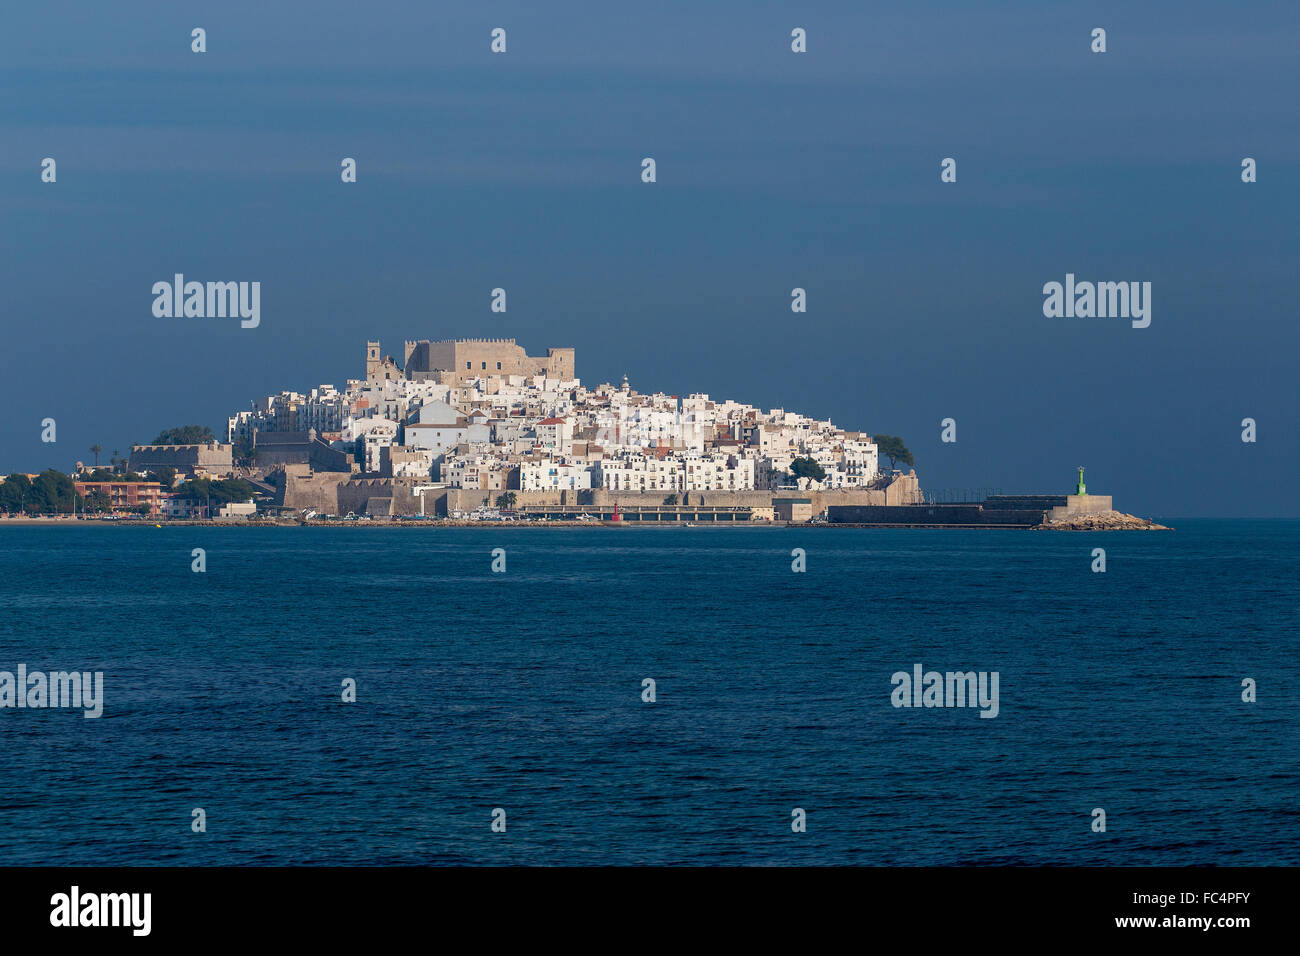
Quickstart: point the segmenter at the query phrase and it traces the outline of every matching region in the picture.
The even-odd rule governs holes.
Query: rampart
[[[233,468],[232,445],[215,442],[205,444],[133,445],[129,459],[129,469],[140,474],[149,471],[156,472],[164,468],[171,468],[178,472],[190,474],[200,470],[216,475],[229,474]]]
[[[285,469],[284,507],[296,510],[310,508],[324,514],[379,513],[410,515],[420,514],[420,495],[413,490],[430,482],[415,478],[358,478],[336,473],[312,473],[307,465],[288,465]],[[812,492],[774,491],[676,493],[679,505],[713,508],[772,508],[775,500],[791,497],[810,499],[814,515],[831,507],[860,506],[883,506],[898,500],[911,501],[920,490],[914,473],[897,479],[885,489],[841,489]],[[543,507],[584,506],[633,508],[661,504],[672,492],[638,493],[592,489],[559,491],[512,491],[516,507]],[[471,488],[430,488],[423,493],[426,516],[446,516],[454,511],[471,512],[484,505],[494,508],[502,492]],[[381,505],[377,499],[392,499]]]

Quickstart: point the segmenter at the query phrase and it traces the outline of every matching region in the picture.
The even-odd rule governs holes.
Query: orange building
[[[163,499],[161,483],[155,482],[145,482],[109,481],[87,482],[75,481],[74,485],[76,492],[84,498],[96,492],[100,492],[107,496],[111,504],[111,511],[123,510],[147,504],[150,508],[149,515],[161,514]]]

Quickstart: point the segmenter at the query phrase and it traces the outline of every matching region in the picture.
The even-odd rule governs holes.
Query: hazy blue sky
[[[628,374],[634,387],[782,406],[908,441],[924,487],[1065,490],[1083,463],[1091,486],[1133,513],[1297,515],[1297,312],[1300,4],[1194,2],[632,3],[224,2],[8,3],[0,15],[0,206],[4,289],[0,344],[7,409],[0,427],[0,472],[71,466],[94,442],[122,451],[174,424],[223,422],[257,396],[361,376],[367,337],[400,354],[402,339],[514,335],[533,355],[558,344],[577,347],[577,374],[589,385]],[[1044,318],[1041,287],[1070,271],[1082,279],[1152,281],[1152,326],[1138,331],[1122,320]],[[192,279],[261,281],[262,322],[153,318],[151,285],[178,272]],[[940,159],[958,159],[958,183],[939,183]],[[792,287],[808,289],[808,314],[790,313]],[[790,53],[792,27],[807,28],[809,53]],[[1089,52],[1091,28],[1108,29],[1108,53]],[[489,291],[506,287],[510,311],[490,313]],[[342,157],[358,159],[358,183],[339,182]],[[507,29],[509,52],[490,54],[489,31]],[[658,183],[639,182],[643,156],[657,159]],[[192,27],[207,29],[208,53],[190,53]],[[1258,160],[1259,182],[1240,182],[1242,157]],[[942,418],[958,420],[957,444],[939,442]],[[40,421],[57,419],[58,444],[40,443]],[[1240,420],[1257,419],[1259,443],[1242,444]],[[59,182],[42,184],[39,162],[55,157]]]

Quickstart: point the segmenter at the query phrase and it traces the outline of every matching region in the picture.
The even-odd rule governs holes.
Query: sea
[[[81,708],[0,707],[0,865],[1300,865],[1300,521],[1162,519],[1173,532],[1072,533],[974,529],[413,527],[16,526],[0,529],[0,670],[103,672],[102,717],[86,718]],[[935,672],[998,674],[997,706],[897,706],[895,675]]]

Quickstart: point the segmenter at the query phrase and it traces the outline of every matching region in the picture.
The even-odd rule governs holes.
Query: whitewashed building
[[[552,459],[520,463],[520,491],[533,491],[582,490],[592,488],[596,477],[594,468],[590,464],[563,461]]]

